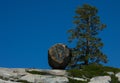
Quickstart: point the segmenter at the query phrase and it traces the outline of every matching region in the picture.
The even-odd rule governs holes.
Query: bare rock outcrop
[[[83,76],[79,77],[71,76],[70,73],[65,70],[57,70],[53,69],[55,70],[47,69],[34,69],[26,68],[28,69],[24,68],[0,68],[0,83],[71,83],[71,80],[74,80],[74,83],[75,83],[76,80],[79,83],[81,83],[81,81],[87,83],[112,83],[110,82],[114,79],[110,76],[112,75],[104,76],[96,76],[91,78],[81,77]],[[119,78],[115,80],[118,80],[118,82],[113,82],[115,83],[119,83],[120,81],[120,74],[119,72],[113,75],[116,77],[117,77]]]

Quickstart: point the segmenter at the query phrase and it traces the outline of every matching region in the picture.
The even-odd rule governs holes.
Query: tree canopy
[[[74,18],[75,19],[73,23],[74,23],[74,28],[73,28],[69,30],[68,29],[69,37],[69,42],[73,42],[74,41],[76,42],[76,46],[75,47],[71,49],[72,53],[72,59],[70,64],[72,65],[70,66],[74,66],[82,64],[87,65],[92,63],[96,63],[99,64],[101,62],[105,63],[107,62],[107,58],[105,54],[102,52],[101,48],[103,47],[103,43],[99,37],[98,35],[100,31],[102,31],[105,27],[106,29],[106,25],[102,23],[101,24],[100,18],[97,14],[98,12],[97,8],[93,6],[86,4],[85,4],[82,6],[77,8],[75,12],[76,13],[76,17],[75,15]]]

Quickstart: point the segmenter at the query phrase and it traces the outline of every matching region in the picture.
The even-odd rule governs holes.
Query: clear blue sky
[[[48,54],[47,53],[49,48],[56,43],[60,42],[66,44],[70,46],[67,39],[68,37],[67,30],[73,27],[74,26],[72,22],[73,21],[73,17],[75,14],[74,10],[75,11],[78,6],[87,3],[97,7],[99,11],[99,16],[101,17],[101,21],[106,24],[107,24],[107,28],[102,32],[100,34],[103,41],[105,45],[103,49],[103,51],[108,57],[109,61],[106,65],[120,68],[120,16],[120,0],[0,0],[0,67],[24,67],[28,68],[29,67],[38,68],[42,68],[46,69],[50,68],[48,64],[48,57],[47,59]]]

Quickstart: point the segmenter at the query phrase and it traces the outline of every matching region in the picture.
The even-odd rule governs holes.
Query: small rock
[[[72,77],[72,79],[80,81],[88,81],[86,79],[74,77],[73,79]]]
[[[87,83],[110,83],[111,79],[111,77],[109,76],[98,76],[97,77],[93,77],[93,78],[89,80],[91,81]]]
[[[53,75],[57,75],[66,76],[67,74],[68,73],[64,70],[48,70],[47,73],[49,73]]]
[[[45,79],[45,82],[43,83],[68,83],[69,82],[68,78],[64,77],[53,77]]]
[[[118,73],[114,76],[118,77],[118,81],[120,81],[120,72]]]
[[[110,75],[114,75],[114,72],[106,72]]]

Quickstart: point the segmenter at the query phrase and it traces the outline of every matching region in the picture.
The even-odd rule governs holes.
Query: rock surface
[[[117,77],[120,82],[120,73],[117,73],[115,76]]]
[[[19,83],[21,82],[17,82],[7,81],[0,79],[0,83]]]
[[[90,81],[89,83],[110,83],[111,79],[111,77],[109,76],[96,76],[98,77],[93,77]]]
[[[28,83],[68,83],[69,80],[68,79],[66,76],[67,76],[67,72],[64,70],[49,70],[35,69],[31,69],[13,68],[10,69],[6,68],[0,68],[0,83],[25,83],[23,82]]]
[[[84,78],[74,77],[69,76],[68,72],[65,71],[67,70],[55,70],[41,69],[37,69],[21,68],[0,68],[0,83],[69,83],[69,79],[71,79],[81,81],[85,81],[85,83],[88,79],[89,78]],[[91,77],[93,78],[89,79],[89,82],[87,83],[111,83],[109,82],[113,79],[109,76],[98,76],[94,77]],[[117,77],[118,77],[119,82],[120,80],[120,73],[114,74],[115,73],[111,73],[113,74]]]

